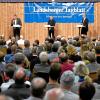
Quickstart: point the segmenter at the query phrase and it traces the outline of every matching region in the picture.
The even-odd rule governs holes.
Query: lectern
[[[48,25],[44,25],[44,27],[48,29],[53,27],[55,26]],[[49,34],[48,35],[49,37]]]
[[[13,25],[13,28],[21,28],[21,25]]]
[[[81,28],[86,27],[84,25],[80,24],[76,26],[79,30],[79,37],[81,34]]]

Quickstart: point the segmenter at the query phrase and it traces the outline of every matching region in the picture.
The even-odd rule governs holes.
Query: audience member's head
[[[88,59],[91,63],[96,61],[96,57],[95,52],[88,52],[87,57]]]
[[[53,44],[54,43],[54,39],[52,38],[50,38],[49,41],[50,44]]]
[[[15,44],[11,46],[11,50],[12,54],[15,54],[17,50],[17,44],[16,46]]]
[[[25,61],[25,55],[22,53],[16,53],[14,56],[14,61],[17,65],[23,65]],[[23,67],[24,66],[22,66],[22,67]]]
[[[12,44],[15,44],[16,42],[16,41],[15,37],[12,37],[11,40]]]
[[[91,51],[84,51],[83,54],[83,60],[88,60],[88,53]]]
[[[3,39],[0,39],[0,45],[4,45],[4,43]]]
[[[77,54],[77,50],[76,49],[73,45],[68,45],[66,49],[67,49],[67,53],[69,56],[72,55],[76,55]]]
[[[13,78],[14,74],[14,73],[16,69],[15,65],[11,63],[9,63],[6,65],[6,69],[5,72],[8,78],[9,77],[11,80]]]
[[[93,84],[88,82],[84,82],[80,85],[79,90],[79,95],[81,100],[92,100],[93,97],[95,93],[95,88]]]
[[[60,82],[61,88],[67,89],[70,90],[73,85],[75,78],[75,76],[73,72],[71,71],[66,71],[61,75]]]
[[[23,39],[23,36],[21,34],[20,39]]]
[[[80,76],[85,76],[89,75],[89,71],[87,67],[83,61],[78,61],[80,62],[75,63],[75,69],[76,67],[75,73]]]
[[[35,45],[32,49],[32,54],[34,55],[35,54],[36,56],[37,51],[37,47]]]
[[[39,44],[39,40],[35,40],[33,43],[33,47],[36,46],[40,45]]]
[[[30,46],[30,41],[29,40],[25,40],[24,42],[24,46],[27,48],[31,47]]]
[[[44,52],[44,48],[42,44],[40,44],[37,48],[36,52],[38,56],[43,50]]]
[[[21,68],[20,68],[15,72],[14,76],[15,82],[17,84],[24,84],[26,75],[24,70]]]
[[[65,38],[61,38],[61,46],[63,46],[67,44],[67,42]]]
[[[31,83],[31,88],[32,96],[39,98],[43,98],[45,92],[44,88],[45,90],[46,84],[45,80],[39,77],[36,77],[35,79],[34,77]]]
[[[57,52],[59,47],[57,46],[59,45],[53,44],[52,46],[52,50],[53,52]]]
[[[59,56],[61,63],[68,61],[68,55],[65,53],[61,53]]]
[[[63,91],[59,88],[54,88],[48,91],[47,92],[45,95],[44,99],[42,100],[64,100],[64,95]]]
[[[42,52],[39,54],[39,58],[41,62],[42,63],[46,63],[48,60],[48,54],[46,52]]]
[[[61,41],[61,36],[59,34],[56,38],[57,41]]]
[[[89,76],[89,70],[83,61],[79,61],[81,62],[77,62],[75,65],[76,68],[75,73],[76,74],[80,77],[79,82],[85,81],[90,82],[92,82],[92,80]]]
[[[59,63],[53,63],[52,65],[51,63],[51,68],[49,73],[49,77],[51,80],[58,81],[58,79],[60,76],[61,72],[61,68]]]

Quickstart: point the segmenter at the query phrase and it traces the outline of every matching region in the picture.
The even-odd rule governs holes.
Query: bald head
[[[64,100],[64,95],[63,91],[59,88],[54,88],[48,91],[47,92],[44,98],[44,100]]]
[[[20,84],[24,83],[25,77],[26,75],[24,69],[20,68],[15,72],[14,79],[15,77],[15,82],[19,84]]]
[[[44,94],[44,90],[46,86],[46,83],[44,79],[37,77],[36,79],[35,77],[32,81],[32,88],[31,86],[32,90],[31,91],[33,96],[37,97],[42,98]]]
[[[50,20],[53,20],[53,16],[50,16]]]
[[[45,80],[39,77],[38,78],[34,78],[32,81],[32,87],[35,88],[39,88],[44,87],[45,83],[46,84]]]

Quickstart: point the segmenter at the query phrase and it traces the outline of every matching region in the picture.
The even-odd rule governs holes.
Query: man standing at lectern
[[[15,14],[13,19],[11,21],[11,25],[13,28],[13,34],[15,38],[19,39],[20,37],[20,32],[22,24],[21,19],[16,16],[18,15]]]
[[[88,19],[86,17],[86,13],[83,13],[83,15],[82,22],[83,26],[81,30],[81,34],[86,35],[87,35],[88,29]]]
[[[54,16],[50,16],[50,18],[48,22],[48,26],[49,24],[50,26],[48,29],[48,34],[50,38],[53,37],[51,38],[55,38],[54,31],[55,21],[53,17]]]

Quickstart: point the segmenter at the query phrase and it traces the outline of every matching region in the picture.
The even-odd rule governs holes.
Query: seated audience
[[[29,62],[28,61],[26,57],[23,53],[16,53],[14,56],[14,62],[17,66],[16,65],[16,69],[20,69],[20,68],[25,70],[26,75],[26,79],[29,80],[31,75],[30,69],[29,71],[27,64],[28,65]]]
[[[58,82],[58,80],[60,77],[61,71],[60,64],[59,63],[55,63],[53,64],[52,64],[50,69],[49,76],[49,81],[46,87],[46,91],[52,89],[52,88],[56,88],[60,86]]]
[[[100,64],[98,64],[96,60],[96,56],[94,52],[88,52],[87,57],[88,55],[88,59],[90,63],[88,64],[87,65],[88,69],[89,67],[89,71],[90,73],[97,72],[97,69],[100,68]]]
[[[50,62],[51,64],[52,62],[55,58],[58,58],[58,51],[57,53],[58,49],[58,45],[54,44],[52,45],[52,49],[51,53],[48,54],[48,58]]]
[[[29,40],[25,40],[24,43],[25,48],[23,50],[24,55],[29,59],[30,55],[32,52],[30,46],[30,41]]]
[[[11,90],[13,95],[13,91],[16,91],[16,94],[17,92],[19,96],[23,99],[25,99],[29,97],[30,95],[30,89],[25,86],[27,85],[23,82],[25,82],[25,77],[26,75],[23,69],[20,69],[16,71],[14,75],[15,83],[10,86],[8,90],[8,92],[12,93],[11,92]]]
[[[71,93],[71,89],[74,84],[75,76],[73,72],[71,71],[65,71],[61,76],[60,80],[60,84],[62,91],[63,89],[64,95],[64,100],[79,100],[79,96],[76,94],[72,92]]]
[[[32,49],[32,53],[29,58],[30,64],[30,69],[32,73],[33,71],[33,69],[35,65],[36,64],[40,63],[39,58],[36,52],[37,51],[37,47],[33,47]]]
[[[39,56],[40,62],[40,64],[36,64],[34,67],[34,72],[35,76],[38,76],[43,78],[47,81],[45,82],[48,82],[49,78],[50,65],[48,63],[48,54],[45,52],[41,52]]]

